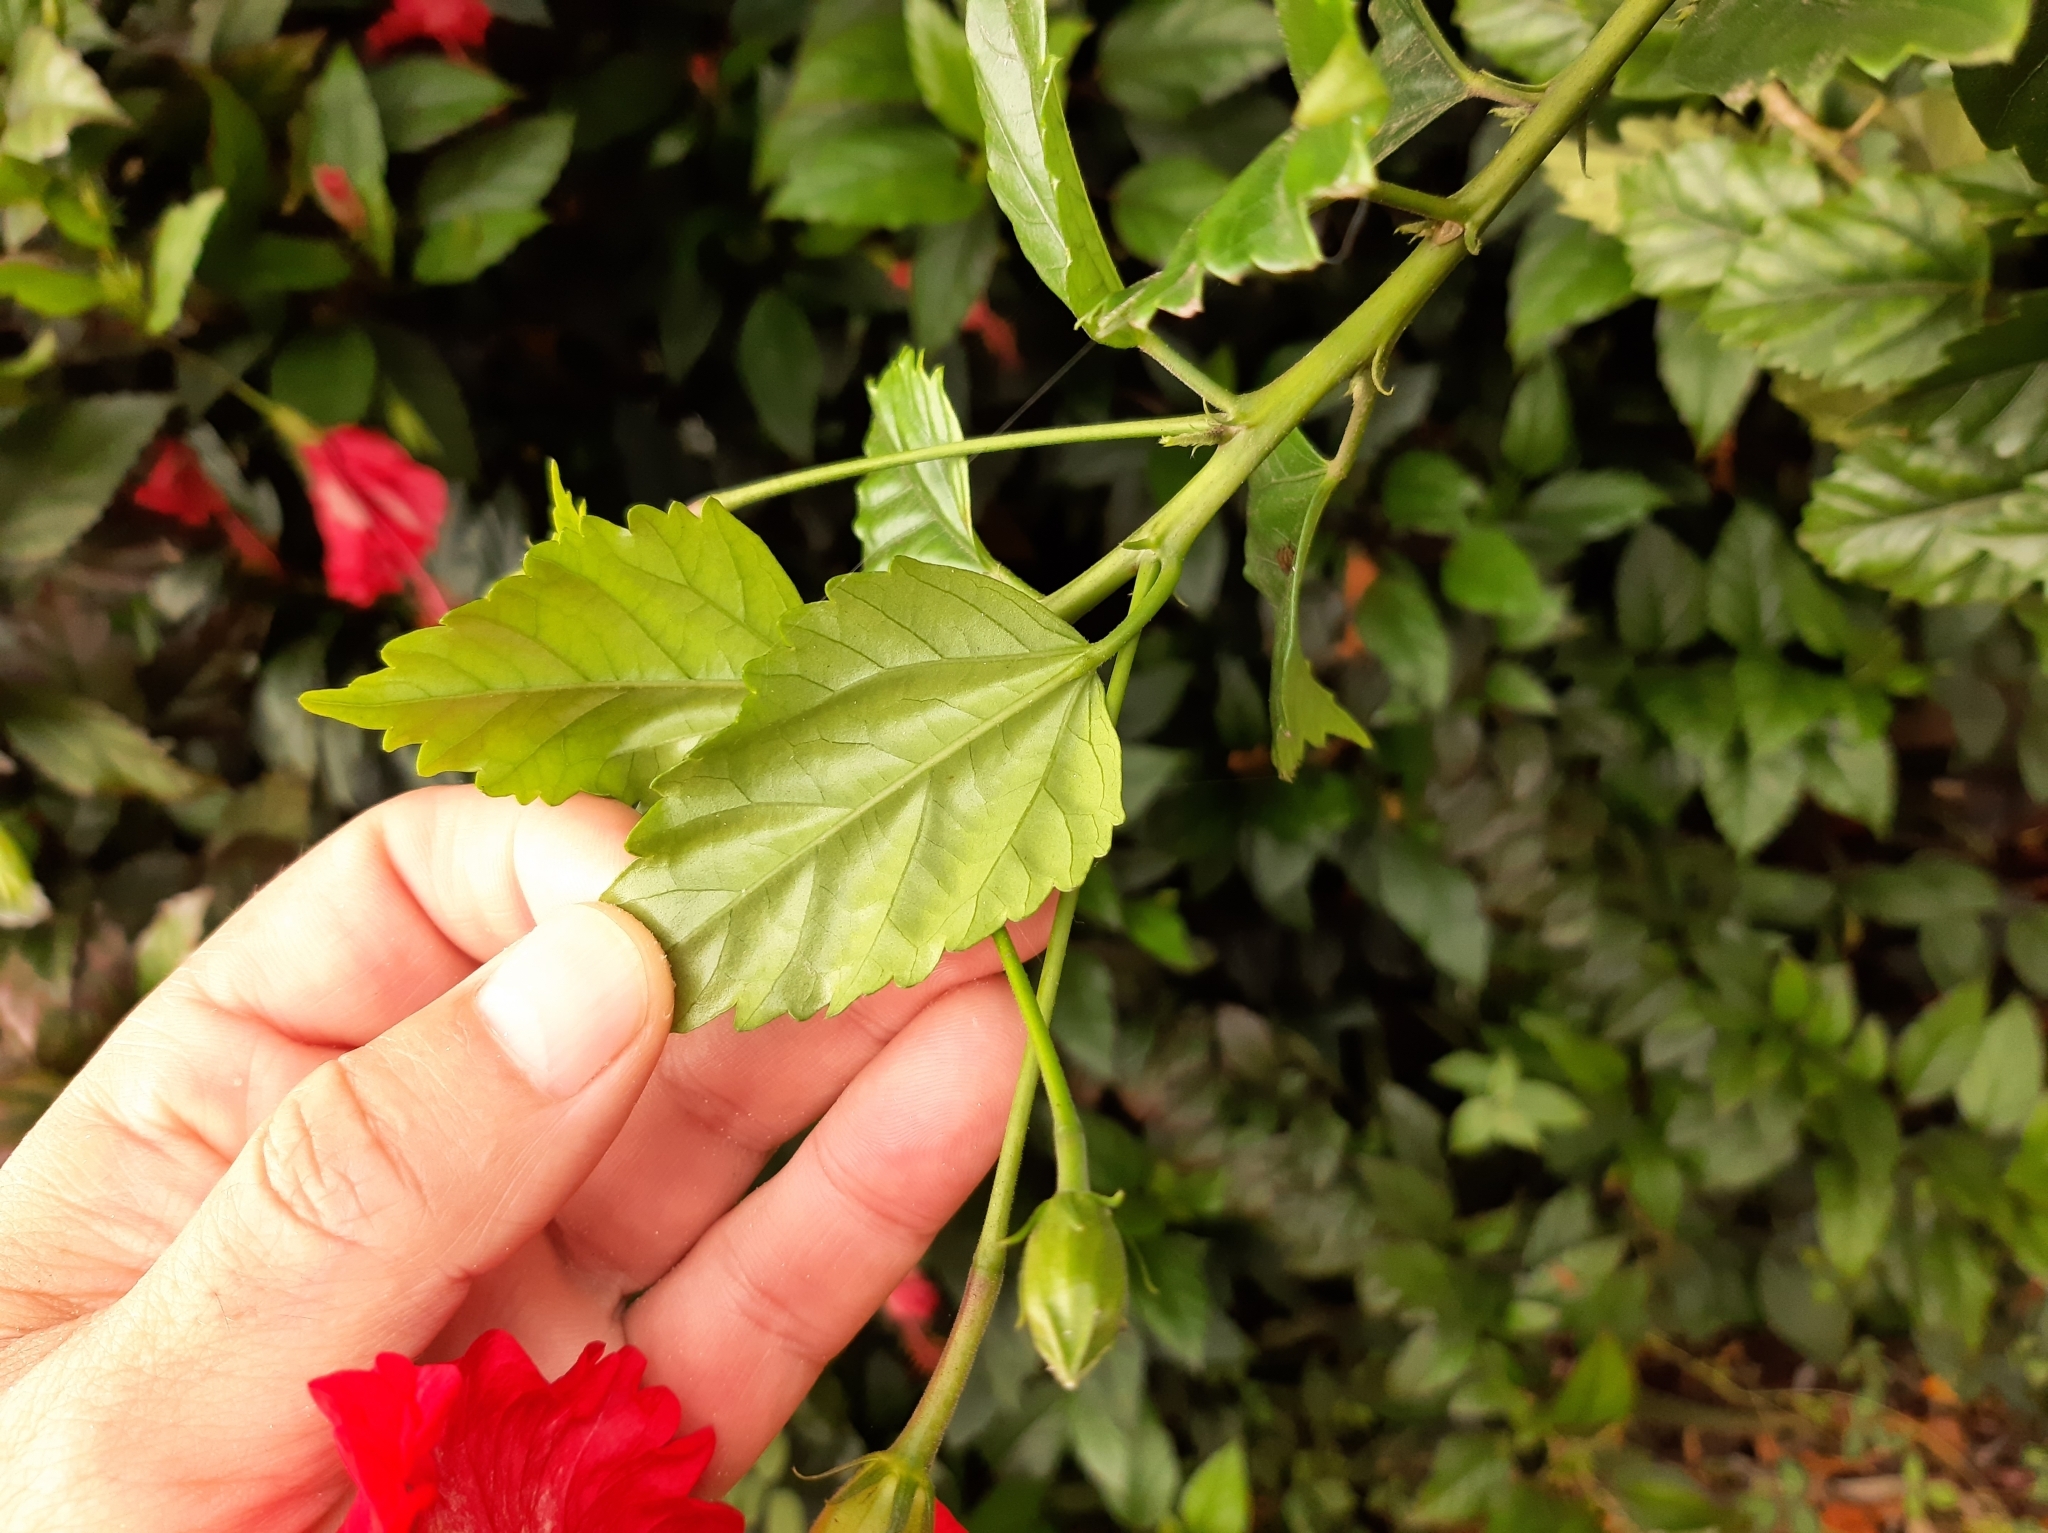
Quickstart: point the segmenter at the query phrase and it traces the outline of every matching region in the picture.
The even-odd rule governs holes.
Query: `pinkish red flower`
[[[670,1390],[641,1384],[646,1358],[631,1346],[606,1355],[602,1343],[592,1343],[562,1377],[547,1382],[512,1335],[491,1330],[453,1364],[418,1365],[397,1354],[380,1354],[373,1369],[338,1373],[312,1381],[308,1388],[330,1423],[358,1496],[339,1533],[740,1533],[744,1521],[734,1508],[690,1496],[714,1451],[710,1427],[677,1438],[681,1407]]]
[[[884,1301],[882,1316],[895,1330],[907,1356],[918,1372],[928,1376],[933,1372],[943,1351],[943,1338],[934,1335],[930,1328],[942,1306],[942,1296],[936,1285],[920,1269],[912,1269]]]
[[[384,594],[411,588],[424,621],[435,622],[447,611],[447,602],[421,565],[421,557],[435,545],[448,503],[448,487],[441,475],[414,460],[400,445],[381,433],[357,426],[340,426],[299,449],[314,515],[323,542],[325,578],[330,595],[356,606],[369,606]]]
[[[250,569],[274,576],[281,572],[274,552],[236,512],[226,496],[206,473],[197,453],[187,442],[171,437],[160,442],[141,483],[131,495],[136,505],[196,528],[218,525],[240,558]]]
[[[481,47],[493,17],[485,0],[395,0],[390,9],[367,31],[365,40],[374,55],[413,39],[427,39],[439,44],[450,57],[462,57],[466,50]]]

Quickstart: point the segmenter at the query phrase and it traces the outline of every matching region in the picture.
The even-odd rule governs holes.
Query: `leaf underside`
[[[555,536],[529,550],[521,570],[435,626],[400,637],[382,651],[386,667],[339,689],[307,693],[301,701],[313,712],[384,732],[384,748],[420,743],[420,771],[475,770],[482,791],[556,803],[582,791],[640,803],[657,775],[734,718],[743,700],[742,667],[777,642],[781,620],[801,604],[794,587],[758,538],[713,500],[703,510],[633,508],[624,527],[590,516],[557,490]]]
[[[958,456],[868,475],[859,480],[854,529],[863,547],[863,568],[880,572],[902,557],[1000,575],[1001,566],[982,545],[973,528],[967,459]],[[925,372],[919,352],[905,346],[881,375],[867,384],[872,420],[862,448],[870,458],[962,440],[962,429],[943,387],[943,368]]]
[[[676,1027],[687,1031],[731,1010],[741,1030],[779,1017],[834,1013],[881,986],[921,981],[942,957],[1037,909],[1052,890],[1077,887],[1121,820],[1120,750],[1096,673],[1102,655],[1028,596],[994,577],[904,559],[887,571],[843,577],[787,624],[784,644],[747,667],[748,698],[735,724],[661,779],[658,800],[628,842],[638,857],[607,894],[653,929],[668,951],[677,982]]]

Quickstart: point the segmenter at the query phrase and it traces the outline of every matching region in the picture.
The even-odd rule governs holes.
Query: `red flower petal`
[[[412,459],[396,442],[376,431],[343,425],[301,452],[316,523],[323,539],[325,576],[330,595],[356,606],[369,606],[382,595],[413,587],[426,614],[436,619],[446,607],[421,568],[421,558],[436,542],[448,502],[448,487],[441,475]]]
[[[943,1503],[934,1502],[934,1533],[966,1533],[965,1528]]]
[[[137,486],[132,497],[137,505],[197,528],[230,514],[231,506],[223,492],[207,476],[195,450],[182,440],[168,439],[161,442],[141,483]]]
[[[361,1493],[344,1533],[739,1533],[744,1523],[736,1509],[690,1496],[710,1459],[715,1439],[709,1427],[677,1439],[680,1408],[671,1391],[641,1384],[646,1359],[630,1346],[608,1355],[594,1342],[568,1371],[550,1384],[509,1334],[495,1330],[480,1337],[457,1364],[419,1367],[392,1353],[379,1357],[375,1371],[335,1374],[310,1386],[335,1427],[345,1462]],[[453,1387],[427,1382],[445,1373]]]
[[[310,176],[315,199],[336,225],[352,236],[361,234],[368,225],[368,212],[346,169],[333,164],[316,164],[311,169]]]
[[[941,1304],[941,1295],[936,1285],[920,1269],[911,1269],[884,1301],[883,1312],[886,1318],[898,1325],[926,1325],[936,1318]]]
[[[365,39],[372,53],[380,53],[411,39],[426,39],[438,43],[451,57],[459,57],[467,49],[481,47],[493,17],[485,0],[395,0],[390,9],[366,32]]]

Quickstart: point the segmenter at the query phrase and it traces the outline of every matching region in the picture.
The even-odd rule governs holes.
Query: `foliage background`
[[[1963,1528],[2033,1519],[2048,1352],[2048,1122],[2035,994],[2048,994],[2048,623],[2040,256],[2039,121],[1996,59],[2042,51],[2013,4],[1844,5],[1831,31],[1744,28],[1739,0],[1710,0],[1689,20],[1742,43],[1685,56],[1672,23],[1419,319],[1310,563],[1306,648],[1378,746],[1326,749],[1283,784],[1265,749],[1270,616],[1241,576],[1242,517],[1224,515],[1144,649],[1124,717],[1130,822],[1094,880],[1057,1024],[1089,1108],[1095,1162],[1145,1268],[1127,1341],[1069,1398],[1000,1323],[950,1442],[947,1493],[978,1532],[1117,1525],[1234,1533],[1243,1515],[1185,1478],[1233,1441],[1245,1444],[1257,1525],[1305,1533],[1350,1526]],[[416,778],[368,736],[297,710],[299,692],[359,675],[410,614],[329,602],[298,475],[223,369],[324,422],[385,428],[460,487],[431,572],[459,600],[510,568],[540,524],[545,459],[606,515],[860,450],[869,378],[908,340],[927,350],[969,432],[1195,409],[1181,386],[1133,353],[1086,347],[1002,230],[976,168],[977,119],[943,77],[944,0],[504,3],[474,68],[417,48],[357,71],[369,8],[270,0],[0,6],[10,63],[0,181],[7,426],[0,430],[0,732],[2,1111],[17,1136],[144,988],[309,839]],[[1277,28],[1259,0],[1147,0],[1055,15],[1078,41],[1068,104],[1083,165],[1135,275],[1288,119]],[[972,471],[978,529],[993,552],[1044,589],[1117,541],[1193,471],[1191,453],[1137,442],[982,458]],[[1316,220],[1327,263],[1293,280],[1219,284],[1179,337],[1224,380],[1268,379],[1366,295],[1408,247],[1404,215],[1342,203]],[[807,1523],[819,1472],[893,1436],[918,1389],[908,1350],[880,1322],[838,1361],[739,1499],[776,1533]],[[1493,106],[1415,61],[1412,12],[1375,0],[1371,16],[1408,138],[1382,131],[1383,176],[1445,192],[1501,137]],[[123,490],[159,430],[185,435],[290,573],[251,573],[218,538],[136,509]],[[1599,0],[1461,0],[1449,35],[1512,78],[1542,80],[1591,35]],[[859,558],[844,486],[748,513],[808,597]],[[162,218],[216,187],[220,208],[182,259]],[[929,1266],[957,1289],[973,1236],[963,1219]],[[60,36],[107,84],[104,102],[50,61]],[[309,166],[347,167],[362,207],[323,200]]]

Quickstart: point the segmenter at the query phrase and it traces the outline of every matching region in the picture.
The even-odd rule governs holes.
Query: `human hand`
[[[593,902],[623,864],[631,811],[603,799],[524,807],[463,788],[431,788],[384,803],[345,826],[252,899],[133,1012],[0,1170],[0,1527],[28,1529],[309,1529],[332,1525],[348,1486],[305,1382],[388,1351],[450,1358],[486,1328],[510,1329],[551,1377],[595,1338],[647,1352],[650,1380],[678,1393],[685,1427],[715,1423],[719,1447],[701,1493],[715,1494],[743,1472],[995,1160],[1024,1035],[991,944],[949,956],[923,985],[871,995],[835,1019],[670,1035],[671,980],[659,946],[628,914]],[[770,1154],[813,1121],[818,1126],[772,1180],[749,1192]],[[1043,945],[1045,915],[1014,928],[1020,948]]]

